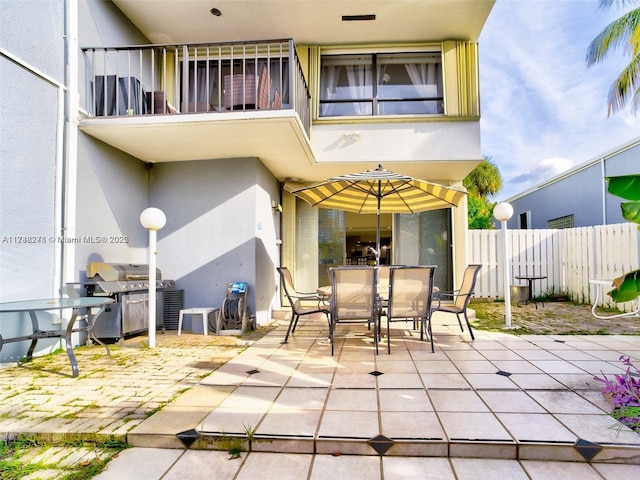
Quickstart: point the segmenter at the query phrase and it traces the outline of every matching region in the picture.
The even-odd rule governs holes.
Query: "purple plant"
[[[613,416],[622,423],[636,431],[640,431],[640,370],[631,363],[629,356],[622,356],[618,359],[627,367],[623,374],[614,374],[614,379],[612,380],[605,375],[601,377],[594,377],[595,380],[605,384],[601,391],[605,398],[613,404],[614,408]]]

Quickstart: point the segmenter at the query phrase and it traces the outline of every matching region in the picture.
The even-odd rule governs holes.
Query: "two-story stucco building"
[[[379,163],[389,170],[457,187],[481,159],[478,38],[495,0],[273,1],[57,0],[53,1],[5,0],[0,21],[0,197],[2,208],[0,223],[0,301],[57,296],[65,284],[84,281],[89,262],[147,263],[148,235],[138,217],[149,205],[162,209],[168,221],[158,233],[157,264],[164,278],[175,279],[176,287],[185,291],[184,306],[219,306],[228,282],[243,281],[249,285],[248,304],[261,324],[280,303],[276,266],[289,266],[301,288],[314,288],[327,281],[326,266],[352,261],[375,236],[375,218],[310,207],[289,192],[296,188],[329,177],[376,168]],[[437,282],[443,289],[452,287],[465,266],[467,212],[465,204],[457,208],[382,218],[386,263],[438,264]]]

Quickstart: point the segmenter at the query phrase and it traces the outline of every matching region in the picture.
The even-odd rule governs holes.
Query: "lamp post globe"
[[[141,213],[140,217],[140,221],[144,228],[148,230],[152,230],[157,231],[164,227],[166,223],[166,217],[163,211],[155,207],[151,207],[146,209]]]
[[[505,222],[509,220],[513,215],[513,208],[510,203],[505,202],[501,202],[496,205],[493,212],[495,218],[501,222]]]

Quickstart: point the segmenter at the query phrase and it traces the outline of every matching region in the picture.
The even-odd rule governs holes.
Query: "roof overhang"
[[[346,161],[327,161],[317,156],[297,114],[292,110],[256,111],[220,113],[210,113],[86,118],[79,121],[79,129],[86,134],[130,155],[146,163],[155,163],[254,157],[259,159],[272,174],[281,181],[305,182],[316,181],[335,176],[377,168],[377,161],[365,157],[361,158],[353,157]],[[454,183],[465,177],[479,162],[480,158],[434,159],[417,158],[411,161],[390,158],[384,161],[385,168],[415,177],[447,184]]]
[[[186,1],[148,0],[112,0],[115,4],[152,43],[169,43],[220,42],[265,38],[293,38],[297,44],[309,45],[402,42],[438,41],[454,39],[476,41],[496,0],[344,0],[192,0]],[[373,20],[344,21],[343,16],[373,17]],[[218,9],[219,15],[211,13],[213,8]]]

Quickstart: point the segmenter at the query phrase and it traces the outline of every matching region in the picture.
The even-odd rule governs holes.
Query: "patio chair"
[[[379,336],[377,287],[375,280],[375,268],[366,266],[344,266],[331,268],[330,272],[332,291],[330,302],[330,339],[332,347],[332,356],[334,352],[334,335],[336,324],[341,323],[366,323],[374,326],[374,340],[376,355],[378,351],[378,340]]]
[[[295,289],[291,274],[287,267],[278,267],[277,270],[279,273],[284,293],[290,303],[291,309],[291,317],[287,332],[282,343],[287,343],[289,336],[294,333],[300,316],[309,315],[317,313],[322,313],[326,316],[330,329],[331,323],[329,317],[329,310],[324,301],[326,299],[316,293],[311,293],[299,292]],[[305,306],[302,302],[315,302],[314,306]]]
[[[441,291],[437,293],[432,312],[440,311],[452,313],[455,313],[462,331],[465,332],[459,315],[463,314],[470,333],[472,340],[474,340],[474,335],[468,318],[467,309],[470,300],[473,295],[478,275],[482,265],[478,264],[473,264],[466,267],[463,277],[462,284],[459,290],[449,291]],[[442,299],[451,299],[454,303],[442,303]]]
[[[423,340],[425,330],[431,342],[432,353],[434,348],[431,324],[431,312],[433,289],[433,282],[436,266],[391,266],[390,270],[389,283],[389,295],[386,309],[380,314],[387,317],[387,335],[388,353],[391,354],[390,339],[390,323],[398,321],[412,321],[415,329],[415,323],[420,322],[420,340]]]

